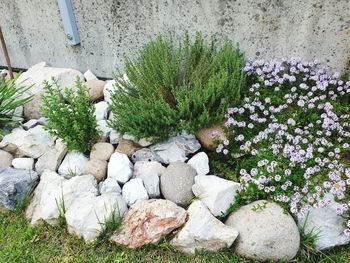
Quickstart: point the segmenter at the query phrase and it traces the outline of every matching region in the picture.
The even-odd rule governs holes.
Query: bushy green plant
[[[97,128],[97,123],[94,114],[95,107],[90,101],[87,88],[81,82],[78,77],[75,83],[76,87],[76,92],[71,88],[64,88],[64,97],[56,79],[52,78],[52,82],[44,81],[44,87],[45,93],[42,100],[42,105],[41,109],[43,114],[48,120],[48,124],[46,127],[51,134],[60,138],[67,143],[68,149],[84,153],[88,152],[99,136],[99,132]]]
[[[17,81],[18,75],[15,79],[11,80],[5,80],[4,78],[0,78],[0,135],[2,129],[5,125],[12,124],[16,121],[14,114],[14,110],[19,107],[29,102],[33,98],[30,96],[24,97],[24,94],[30,87],[23,86],[19,85],[15,85],[16,79]]]
[[[138,138],[150,137],[156,140],[165,139],[171,135],[183,131],[195,133],[200,129],[223,121],[223,115],[229,104],[234,104],[241,99],[241,90],[245,82],[245,73],[241,70],[244,64],[242,53],[228,39],[219,48],[214,40],[208,42],[198,33],[192,42],[186,33],[183,40],[176,44],[172,37],[165,38],[160,36],[148,43],[139,53],[137,59],[133,60],[126,58],[125,65],[125,73],[127,77],[122,77],[120,73],[116,78],[115,91],[112,95],[111,109],[115,117],[108,125],[120,132],[131,134]]]

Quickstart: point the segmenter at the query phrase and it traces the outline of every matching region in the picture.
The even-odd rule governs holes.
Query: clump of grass
[[[98,242],[105,241],[108,239],[111,234],[119,229],[122,223],[124,215],[118,206],[114,206],[109,216],[105,217],[102,221],[97,217],[99,223],[102,229],[99,236],[98,241]],[[105,210],[108,214],[108,209],[106,205],[105,206]]]

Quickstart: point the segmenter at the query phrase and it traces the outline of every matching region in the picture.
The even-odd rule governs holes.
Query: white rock
[[[111,102],[111,94],[115,89],[114,84],[115,86],[115,80],[110,80],[106,81],[106,85],[105,83],[103,94],[104,92],[104,97],[105,101],[109,104],[111,104],[112,100]]]
[[[44,117],[42,117],[38,119],[38,124],[41,125],[46,126],[48,123],[48,119]]]
[[[33,158],[38,158],[45,153],[50,150],[54,143],[54,138],[50,136],[48,132],[43,129],[43,126],[40,125],[26,131],[22,129],[15,129],[9,134],[4,137],[0,144],[0,148],[5,148],[3,149],[15,155],[20,156],[25,156]]]
[[[23,124],[24,129],[28,130],[29,129],[33,128],[34,127],[38,124],[38,120],[36,119],[32,119]]]
[[[96,80],[98,79],[90,69],[88,69],[83,75],[86,81],[92,80]]]
[[[74,88],[75,84],[76,78],[80,78],[83,82],[84,78],[83,75],[78,71],[73,69],[63,68],[59,68],[49,67],[46,62],[41,62],[29,68],[26,72],[22,73],[16,81],[16,85],[21,86],[21,85],[32,86],[24,95],[34,95],[33,100],[25,105],[24,106],[24,112],[25,116],[36,119],[42,117],[42,114],[40,110],[41,98],[44,92],[44,86],[43,82],[46,80],[50,82],[52,77],[56,78],[61,88],[70,87]]]
[[[323,250],[333,248],[333,247],[348,244],[350,243],[350,237],[345,235],[343,232],[346,224],[347,218],[340,216],[336,213],[337,209],[341,207],[341,204],[335,202],[332,194],[327,194],[325,198],[331,200],[331,203],[325,207],[321,208],[313,208],[309,211],[309,215],[299,219],[298,224],[300,229],[303,228],[306,218],[307,218],[304,231],[305,233],[309,233],[313,231],[313,235],[318,233],[318,237],[315,241],[316,249]]]
[[[204,175],[208,174],[210,170],[209,165],[209,159],[206,153],[204,152],[200,152],[193,156],[187,163],[193,167],[196,171],[198,176],[199,175]]]
[[[220,221],[214,217],[204,205],[202,202],[197,200],[192,203],[187,210],[188,214],[188,220],[184,226],[171,241],[171,244],[182,252],[194,254],[196,250],[199,251],[217,251],[226,247],[230,247],[238,236],[238,232],[233,228],[225,225]]]
[[[17,107],[13,112],[13,115],[12,120],[18,122],[22,121],[23,119],[24,107],[22,106]]]
[[[63,159],[67,152],[67,147],[65,143],[63,143],[61,139],[57,139],[55,145],[55,147],[53,147],[48,151],[41,156],[36,163],[35,166],[36,171],[40,174],[42,174],[46,169],[54,171],[57,171],[58,168],[62,162]]]
[[[97,121],[103,120],[107,119],[108,111],[108,106],[107,102],[103,101],[102,101],[95,104],[95,110],[94,115]]]
[[[234,248],[236,253],[244,257],[256,260],[265,261],[276,261],[283,260],[288,261],[294,258],[299,249],[300,241],[299,231],[293,218],[287,213],[277,204],[273,202],[268,202],[264,200],[260,200],[244,206],[232,212],[224,224],[234,227],[239,233],[238,239]]]
[[[58,169],[58,174],[68,176],[81,175],[87,162],[88,162],[88,159],[84,154],[76,152],[68,152],[65,157],[62,163]]]
[[[137,142],[143,147],[147,147],[151,145],[152,145],[152,141],[151,143],[152,138],[142,138]]]
[[[126,154],[116,152],[111,155],[111,156],[110,160],[108,164],[108,168],[107,177],[116,179],[118,182],[123,184],[127,182],[132,176],[133,170],[133,165],[130,161]]]
[[[68,209],[65,215],[69,233],[74,234],[80,237],[84,237],[85,242],[90,243],[94,241],[100,234],[103,231],[104,223],[110,219],[114,214],[114,217],[122,217],[127,211],[127,206],[123,198],[119,194],[113,193],[109,193],[101,196],[86,198],[82,198],[76,199],[73,203]]]
[[[67,211],[76,199],[83,198],[90,198],[98,195],[97,182],[93,176],[76,176],[68,180],[54,172],[47,170],[41,175],[39,184],[35,190],[33,197],[26,211],[26,218],[30,219],[32,226],[43,220],[50,224],[55,224],[60,215],[59,208],[63,203]]]
[[[123,197],[129,206],[130,206],[135,203],[139,200],[148,200],[149,198],[146,190],[143,184],[143,182],[141,178],[134,178],[136,179],[132,179],[124,185],[122,189],[122,193]]]
[[[107,178],[107,179],[100,183],[99,185],[99,189],[101,194],[112,193],[116,193],[121,194],[122,191],[120,186],[117,180],[113,178]]]
[[[106,120],[100,120],[98,121],[97,122],[97,126],[98,130],[100,130],[101,131],[103,136],[105,137],[109,137],[109,135],[112,130],[108,125]]]
[[[34,159],[32,158],[16,158],[12,160],[12,166],[17,169],[32,170],[33,170],[34,164]]]
[[[122,134],[112,129],[109,134],[109,142],[112,144],[118,144],[122,138]]]
[[[222,178],[216,176],[210,175],[199,175],[195,177],[195,183],[192,187],[192,190],[195,196],[205,204],[214,216],[220,216],[224,214],[230,206],[235,200],[236,191],[240,189],[240,184],[232,181],[226,180]]]
[[[169,164],[167,163],[179,161],[183,162],[188,159],[187,155],[197,152],[201,147],[195,136],[186,134],[181,135],[170,138],[167,142],[156,144],[150,147],[150,149],[163,159],[164,163]]]

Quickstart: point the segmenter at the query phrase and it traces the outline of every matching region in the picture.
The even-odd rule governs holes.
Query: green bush
[[[240,100],[241,96],[241,89],[245,82],[245,74],[241,70],[244,64],[243,56],[239,49],[234,47],[230,41],[226,39],[222,46],[218,47],[215,41],[208,42],[204,40],[201,34],[197,34],[194,41],[190,40],[187,33],[183,40],[176,44],[171,37],[164,38],[160,36],[148,43],[139,53],[137,59],[133,60],[126,58],[125,65],[125,72],[127,79],[119,74],[116,78],[115,91],[112,95],[111,109],[116,118],[109,122],[110,126],[120,132],[131,134],[138,138],[151,137],[155,141],[165,139],[176,132],[186,131],[194,134],[200,129],[223,121],[223,115],[227,109],[227,105],[231,105]]]
[[[21,106],[29,102],[32,98],[31,96],[25,97],[22,95],[31,87],[21,86],[15,86],[15,82],[17,78],[10,80],[5,80],[4,78],[0,78],[0,135],[2,130],[5,125],[12,124],[17,121],[12,117],[17,117],[12,114],[16,108]]]
[[[76,81],[76,92],[74,92],[72,88],[64,88],[65,97],[63,95],[56,79],[52,78],[52,84],[45,80],[44,85],[45,93],[42,100],[42,105],[41,109],[43,114],[48,120],[48,124],[46,127],[49,131],[51,135],[61,138],[67,145],[68,149],[84,153],[88,152],[99,136],[96,120],[94,116],[94,106],[90,101],[87,88],[81,82],[78,77]]]

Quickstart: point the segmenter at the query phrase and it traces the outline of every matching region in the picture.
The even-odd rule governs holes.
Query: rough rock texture
[[[95,144],[94,144],[91,150],[90,157],[90,159],[104,160],[107,161],[109,160],[111,156],[114,151],[114,148],[112,144],[104,142],[100,142]]]
[[[136,248],[146,244],[155,244],[159,242],[163,236],[167,235],[175,229],[180,227],[185,223],[186,217],[186,211],[182,208],[167,200],[153,199],[154,200],[141,201],[132,206],[126,216],[120,229],[112,235],[111,240],[112,242],[132,248]]]
[[[109,142],[112,144],[118,144],[119,142],[122,138],[122,134],[114,130],[111,130],[109,134]]]
[[[95,110],[94,115],[97,121],[104,120],[106,120],[108,115],[108,106],[107,102],[103,101],[100,101],[93,106],[95,106]]]
[[[12,166],[16,169],[33,170],[34,166],[34,159],[32,158],[16,158],[12,160]]]
[[[113,153],[108,164],[108,178],[113,178],[117,180],[118,182],[123,184],[127,182],[132,176],[133,170],[133,165],[125,154],[117,152]]]
[[[149,148],[162,158],[164,163],[169,164],[167,163],[179,161],[183,162],[187,160],[187,155],[197,152],[201,146],[195,137],[196,136],[184,134],[174,137],[170,138],[169,140],[163,143],[155,144]]]
[[[192,187],[192,190],[195,196],[205,204],[214,216],[220,216],[225,213],[230,206],[235,200],[236,191],[240,189],[240,184],[232,181],[226,180],[222,178],[216,176],[210,175],[199,175],[195,177],[195,183]]]
[[[104,87],[103,94],[104,92],[104,100],[109,104],[111,104],[111,92],[113,92],[115,83],[115,79],[106,81],[106,83]]]
[[[70,87],[74,88],[74,83],[77,77],[84,81],[83,75],[78,71],[73,69],[49,67],[45,62],[41,62],[32,66],[17,79],[16,82],[17,85],[21,85],[32,86],[26,93],[25,95],[35,95],[32,101],[24,105],[24,115],[29,118],[38,119],[43,116],[40,110],[41,101],[41,97],[44,93],[43,86],[44,88],[43,82],[44,80],[51,81],[51,78],[54,77],[58,80],[58,84],[59,84],[61,88]]]
[[[298,228],[295,223],[293,218],[288,214],[287,215],[278,204],[260,200],[247,205],[240,208],[231,214],[225,223],[226,225],[234,227],[239,233],[238,241],[235,247],[235,252],[244,257],[262,261],[269,260],[290,260],[295,257],[298,251],[300,243],[300,238]]]
[[[328,249],[337,246],[344,245],[350,243],[350,237],[344,235],[343,231],[346,224],[346,218],[337,215],[336,210],[342,206],[334,200],[333,195],[329,194],[325,197],[331,200],[331,203],[325,207],[321,208],[311,208],[306,223],[304,231],[307,233],[314,231],[314,233],[319,233],[319,237],[315,241],[316,248],[320,250]],[[306,218],[306,216],[298,221],[299,228],[303,228]]]
[[[85,84],[88,89],[89,95],[92,101],[96,101],[100,100],[104,98],[103,90],[105,83],[105,81],[99,80],[97,78],[95,79],[91,79],[87,80]],[[85,72],[84,75],[85,77]]]
[[[26,218],[30,219],[32,226],[43,220],[50,224],[55,224],[59,216],[59,207],[63,201],[67,211],[77,198],[91,198],[98,195],[97,182],[93,176],[76,176],[68,180],[52,171],[47,170],[40,176],[40,182],[36,189],[35,189],[33,197],[26,211]]]
[[[76,152],[68,152],[65,157],[62,163],[59,167],[57,172],[61,175],[68,176],[72,176],[81,175],[83,172],[84,168],[88,161],[88,159],[84,154]]]
[[[193,198],[192,187],[194,183],[194,178],[196,175],[196,171],[189,165],[185,163],[180,162],[176,162],[170,164],[160,178],[160,183],[161,191],[165,198],[179,205],[184,205]]]
[[[116,149],[116,151],[122,153],[126,154],[129,158],[138,150],[142,148],[139,144],[131,140],[121,139],[123,140],[120,140],[118,145]]]
[[[48,151],[43,154],[38,160],[35,165],[35,167],[36,171],[40,174],[44,172],[44,170],[48,169],[53,171],[57,171],[58,168],[62,162],[62,161],[68,150],[66,144],[62,142],[62,140],[61,139],[57,139],[55,143],[55,146],[53,147]]]
[[[122,190],[117,180],[113,178],[107,178],[107,179],[100,183],[99,185],[99,189],[101,194],[110,193],[116,193],[121,194],[122,192]]]
[[[189,207],[187,211],[189,216],[187,222],[171,241],[171,245],[183,252],[194,254],[196,250],[199,251],[217,251],[226,247],[230,247],[238,236],[237,230],[229,226],[227,226],[213,216],[201,201],[194,201]]]
[[[83,74],[83,75],[86,81],[87,82],[91,80],[96,80],[98,79],[94,73],[89,69]]]
[[[109,135],[112,130],[108,125],[106,120],[99,120],[98,122],[97,120],[97,125],[98,131],[99,129],[102,133],[102,136],[106,138],[110,136]]]
[[[38,124],[38,120],[36,119],[32,119],[26,122],[22,125],[25,130],[26,130],[30,129],[34,127]]]
[[[83,198],[76,199],[66,212],[65,216],[68,228],[69,233],[74,234],[80,237],[84,237],[85,242],[89,243],[94,241],[100,234],[103,229],[103,225],[107,220],[113,216],[118,217],[123,216],[127,212],[127,208],[126,204],[124,200],[119,194],[114,193],[110,193],[95,197]]]
[[[126,183],[125,184],[122,189],[122,195],[125,200],[129,206],[133,205],[135,203],[139,200],[148,200],[149,198],[147,191],[143,184],[143,182],[141,178],[134,178],[136,179],[132,179]]]
[[[199,175],[204,175],[208,174],[210,170],[209,165],[209,159],[206,153],[205,152],[202,152],[195,154],[187,163],[193,167],[196,171],[198,176]]]
[[[217,146],[217,144],[216,140],[225,140],[226,138],[226,136],[222,127],[218,126],[215,126],[211,128],[204,128],[197,132],[196,136],[203,148],[210,150],[214,150]],[[213,139],[213,134],[216,134],[216,137],[214,138]]]
[[[93,159],[91,160],[90,160],[86,163],[84,168],[82,174],[87,174],[92,175],[96,178],[97,182],[103,181],[106,177],[107,173],[107,162],[103,160],[97,160]]]
[[[5,168],[0,168],[0,210],[15,210],[17,205],[25,199],[29,195],[30,195],[32,191],[36,185],[39,179],[38,174],[34,171],[30,171],[12,168],[8,167],[3,167]]]
[[[0,148],[4,148],[4,150],[18,156],[25,156],[34,158],[38,158],[45,153],[50,150],[50,149],[54,144],[54,138],[51,137],[48,132],[44,130],[43,126],[40,125],[26,131],[22,129],[15,129],[9,134],[4,137],[0,144]]]
[[[0,168],[4,167],[8,167],[11,166],[13,158],[13,156],[9,153],[3,150],[0,150]]]
[[[162,163],[164,163],[163,159],[156,153],[152,150],[148,148],[142,148],[134,153],[132,156],[132,160],[134,163],[140,161],[154,161]]]

